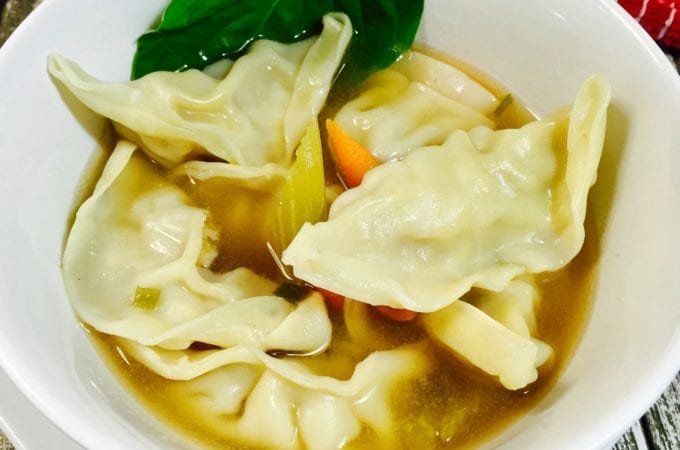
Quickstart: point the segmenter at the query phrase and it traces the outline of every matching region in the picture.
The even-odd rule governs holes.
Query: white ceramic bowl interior
[[[607,140],[599,180],[590,198],[602,237],[600,266],[593,311],[580,348],[554,390],[528,415],[487,446],[506,449],[584,449],[605,447],[646,411],[680,369],[680,276],[676,276],[680,222],[680,128],[676,122],[680,104],[680,79],[659,49],[613,0],[478,0],[428,0],[419,40],[468,62],[500,81],[540,115],[572,100],[579,85],[589,74],[600,73],[611,81],[613,92]],[[96,151],[96,139],[104,123],[85,111],[69,109],[46,73],[46,55],[57,51],[76,61],[100,79],[124,80],[128,77],[135,37],[149,27],[166,3],[162,0],[45,0],[0,51],[0,153],[3,166],[0,189],[0,363],[24,394],[59,427],[86,448],[165,448],[186,446],[144,411],[109,372],[74,317],[64,293],[59,266],[67,224],[83,174]]]

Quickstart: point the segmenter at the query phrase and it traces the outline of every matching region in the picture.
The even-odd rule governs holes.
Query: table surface
[[[680,373],[673,383],[654,406],[637,422],[628,430],[614,446],[612,450],[633,450],[637,449],[662,450],[680,449]],[[35,6],[41,0],[0,0],[0,47],[18,25]],[[13,450],[12,444],[0,431],[0,450]],[[680,52],[676,51],[668,55],[680,70]],[[1,403],[4,398],[0,398]]]

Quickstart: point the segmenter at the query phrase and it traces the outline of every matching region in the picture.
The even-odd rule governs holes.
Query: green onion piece
[[[320,133],[317,119],[315,118],[307,129],[295,153],[295,160],[289,172],[287,181],[282,189],[279,206],[277,212],[277,227],[276,231],[278,251],[285,249],[298,232],[305,222],[314,223],[322,219],[325,212],[325,184],[322,148]]]
[[[156,288],[137,287],[133,303],[138,308],[146,310],[153,310],[157,308],[160,298],[161,294],[161,290]]]
[[[507,93],[500,102],[499,104],[494,111],[494,115],[498,117],[502,115],[505,110],[512,104],[514,100],[511,93]]]

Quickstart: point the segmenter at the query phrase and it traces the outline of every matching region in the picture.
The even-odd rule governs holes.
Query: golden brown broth
[[[539,276],[540,306],[537,312],[538,338],[553,346],[556,356],[547,368],[541,368],[538,381],[520,391],[508,391],[487,375],[457,359],[434,343],[429,343],[427,351],[435,367],[427,376],[403,385],[395,392],[392,401],[398,419],[395,427],[404,448],[471,448],[497,434],[538,402],[555,382],[567,363],[581,335],[589,312],[591,292],[598,255],[598,242],[590,214],[586,221],[586,238],[583,250],[565,269]],[[212,224],[221,231],[220,254],[213,265],[212,270],[225,271],[240,266],[248,266],[265,275],[276,277],[277,271],[263,244],[271,235],[271,201],[266,196],[238,187],[216,188],[209,183],[194,184],[186,180],[179,183],[198,205],[210,209]],[[228,435],[234,417],[205,417],[192,406],[182,388],[183,382],[164,379],[130,358],[124,358],[113,337],[92,331],[96,343],[121,379],[156,416],[206,448],[243,448]],[[317,373],[348,380],[357,363],[374,350],[394,347],[423,338],[424,333],[417,323],[402,324],[390,321],[371,311],[367,311],[364,341],[361,346],[351,341],[341,314],[332,311],[333,343],[325,354],[305,359],[306,366]],[[519,102],[514,101],[499,120],[501,127],[518,127],[534,118]],[[506,94],[499,84],[457,60],[437,54],[440,58],[460,68],[502,97]],[[379,447],[371,430],[364,429],[359,437],[349,444],[348,448],[374,449]],[[336,108],[347,100],[352,93],[334,96],[321,118],[332,116]],[[327,175],[331,183],[338,183],[331,161],[326,157]]]
[[[511,92],[499,82],[470,64],[460,59],[430,47],[419,44],[414,47],[417,51],[427,54],[440,60],[458,69],[491,91],[498,99],[502,99]],[[520,101],[513,97],[512,102],[503,111],[499,116],[494,117],[498,125],[498,129],[511,128],[515,128],[535,120],[535,115]]]
[[[220,240],[218,249],[219,253],[211,267],[214,272],[225,272],[240,267],[251,267],[262,275],[275,279],[278,275],[278,270],[266,248],[266,242],[272,241],[273,201],[270,194],[209,179],[199,183],[184,182],[179,185],[188,193],[198,206],[210,211],[210,225],[219,232]]]

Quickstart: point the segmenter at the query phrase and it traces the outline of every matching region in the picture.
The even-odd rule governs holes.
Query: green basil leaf
[[[321,24],[318,20],[331,5],[331,1],[301,0],[173,0],[165,10],[158,28],[141,36],[138,40],[132,71],[132,78],[136,79],[148,73],[160,70],[177,71],[195,68],[200,69],[221,58],[238,56],[254,39],[268,39],[285,43],[297,41],[319,31]]]
[[[252,41],[259,39],[268,39],[284,43],[291,43],[320,32],[322,16],[328,12],[339,11],[346,13],[353,24],[355,36],[352,42],[347,61],[349,79],[353,82],[360,81],[374,71],[389,65],[411,46],[422,15],[423,0],[172,0],[164,12],[157,29],[146,33],[138,39],[132,70],[133,79],[158,70],[178,71],[193,68],[200,69],[221,58],[234,58],[241,54]]]
[[[351,42],[343,78],[354,84],[358,83],[374,72],[387,67],[394,62],[406,51],[412,46],[419,25],[423,10],[423,0],[334,0],[338,10],[344,12],[349,16],[353,26],[356,38]]]

